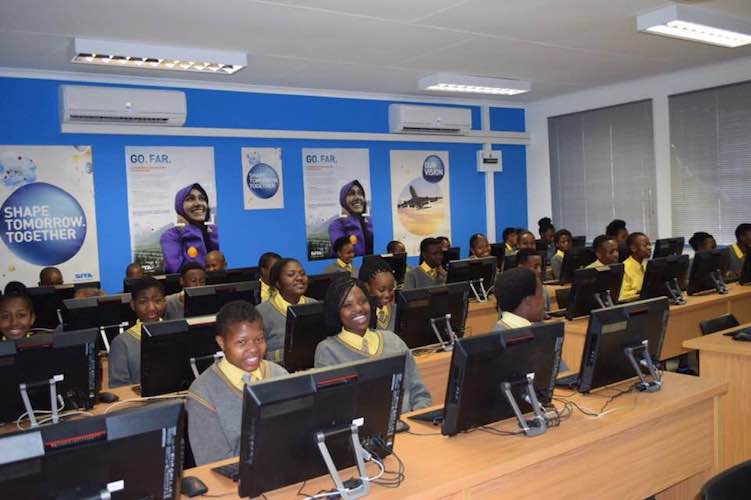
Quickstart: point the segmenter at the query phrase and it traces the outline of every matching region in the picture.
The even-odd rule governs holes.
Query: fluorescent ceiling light
[[[509,96],[529,92],[531,88],[530,82],[518,80],[503,79],[471,76],[459,74],[447,73],[436,73],[420,79],[418,82],[419,89],[423,90],[468,93],[503,95]]]
[[[751,43],[751,22],[693,6],[678,4],[673,5],[637,16],[637,27],[639,31],[726,47],[734,48]]]
[[[71,62],[79,64],[88,64],[146,69],[185,71],[224,74],[232,74],[247,66],[247,54],[239,52],[164,46],[125,42],[121,42],[76,38],[74,42],[74,54]]]

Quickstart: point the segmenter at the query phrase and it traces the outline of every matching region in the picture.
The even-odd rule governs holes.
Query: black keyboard
[[[566,316],[567,310],[565,309],[559,309],[557,310],[548,312],[547,314],[552,318],[562,318]]]
[[[443,421],[443,416],[444,408],[442,407],[437,409],[415,415],[409,416],[408,419],[415,420],[425,422],[433,423],[435,425],[440,425]]]
[[[557,378],[555,382],[555,387],[568,388],[575,388],[578,384],[579,373],[575,373],[564,377]]]
[[[234,482],[238,482],[240,477],[239,468],[239,462],[238,462],[220,466],[210,469],[213,471],[232,480]]]
[[[733,330],[724,334],[726,336],[734,336],[739,333],[744,333],[751,334],[751,328],[745,327],[746,328],[741,328]]]

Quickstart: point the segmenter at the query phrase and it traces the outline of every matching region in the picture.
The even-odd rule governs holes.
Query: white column
[[[494,178],[494,172],[485,172],[485,187],[486,209],[486,236],[491,243],[496,241],[495,199]],[[486,132],[490,131],[490,116],[489,105],[481,105],[481,129]],[[486,151],[490,151],[492,147],[490,143],[484,143],[482,148]]]
[[[658,237],[663,238],[673,237],[672,230],[671,170],[671,148],[669,114],[669,101],[666,93],[656,93],[652,96],[653,114],[653,129],[655,162],[656,186],[656,210]]]

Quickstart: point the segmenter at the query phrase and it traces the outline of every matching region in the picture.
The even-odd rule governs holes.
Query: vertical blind
[[[735,241],[734,231],[736,226],[751,219],[751,125],[751,82],[703,90],[669,97],[671,152],[672,220],[674,234],[688,237],[697,231],[706,231],[714,235],[719,244],[729,244]]]
[[[651,99],[610,107],[548,118],[553,219],[556,227],[569,229],[575,235],[586,235],[589,240],[605,232],[606,225],[614,218],[626,220],[629,231],[639,231],[656,236],[655,169]]]

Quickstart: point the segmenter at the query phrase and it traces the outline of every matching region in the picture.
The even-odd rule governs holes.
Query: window
[[[751,82],[703,90],[669,97],[671,152],[672,220],[674,235],[684,235],[688,239],[695,231],[706,231],[714,235],[718,243],[727,244],[735,242],[734,230],[737,224],[751,220],[749,187],[751,187]]]
[[[656,235],[655,170],[652,116],[652,104],[649,100],[548,118],[550,153],[551,181],[554,225],[559,228],[567,228],[575,235],[586,235],[589,240],[605,232],[606,225],[614,218],[626,220],[629,231],[642,231],[649,235]]]

